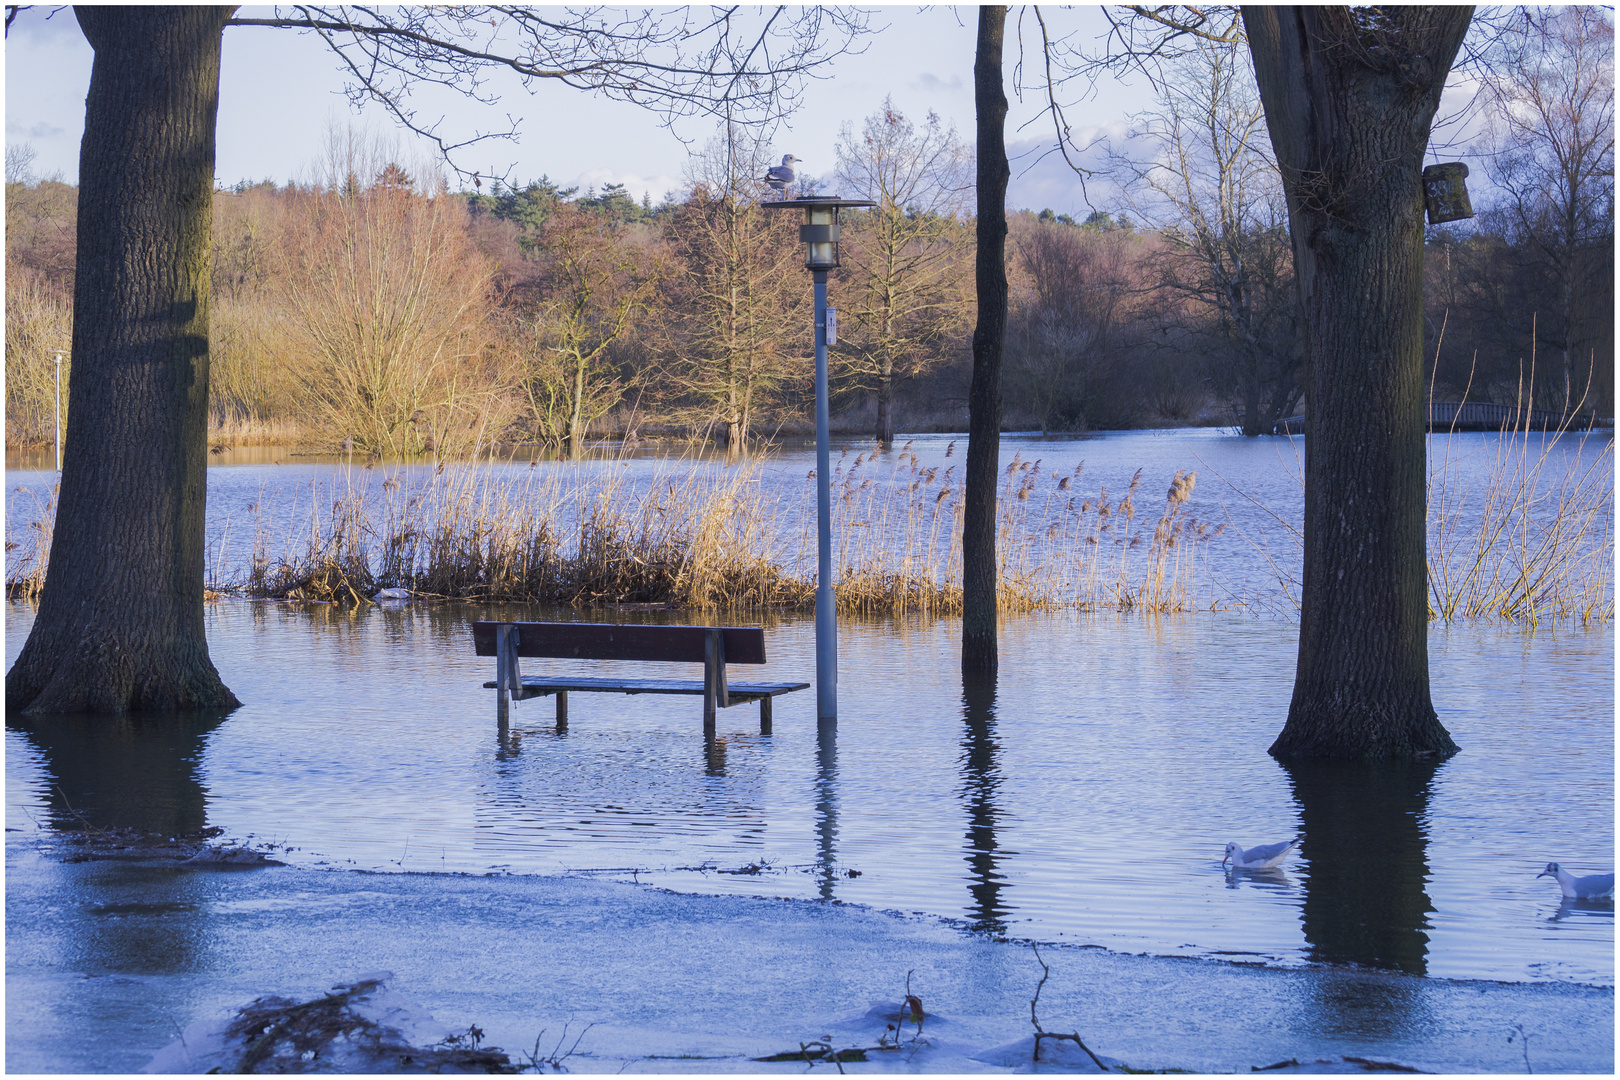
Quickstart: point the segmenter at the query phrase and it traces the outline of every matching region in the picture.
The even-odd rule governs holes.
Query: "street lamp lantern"
[[[800,238],[807,246],[806,268],[812,271],[815,301],[815,362],[817,449],[818,531],[818,568],[816,598],[817,708],[818,722],[836,722],[836,635],[835,604],[832,586],[829,405],[827,348],[835,325],[827,305],[827,273],[839,266],[839,209],[875,206],[871,201],[841,199],[835,196],[772,201],[759,204],[768,210],[803,209],[804,221],[800,227]]]
[[[804,220],[800,227],[800,238],[807,246],[806,268],[818,275],[839,267],[839,241],[840,237],[839,210],[843,208],[870,208],[876,204],[866,200],[846,200],[836,196],[822,197],[817,196],[766,202],[759,204],[768,210],[801,209],[804,213]]]
[[[839,267],[839,239],[838,206],[835,201],[832,205],[806,206],[806,222],[799,227],[800,238],[807,246],[806,268],[815,271],[826,271]]]

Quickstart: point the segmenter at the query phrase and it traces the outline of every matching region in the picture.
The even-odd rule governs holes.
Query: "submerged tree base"
[[[1306,759],[1330,759],[1346,761],[1438,761],[1458,752],[1458,747],[1431,707],[1402,710],[1341,694],[1338,699],[1323,703],[1294,704],[1283,730],[1267,752],[1281,760]]]
[[[115,634],[119,619],[91,620],[78,632],[53,632],[43,625],[43,613],[6,678],[6,710],[9,715],[89,714],[102,715],[209,713],[228,711],[242,704],[224,684],[208,655],[203,635],[162,634],[152,620]]]

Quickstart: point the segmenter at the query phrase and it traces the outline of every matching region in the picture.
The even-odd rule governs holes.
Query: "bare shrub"
[[[464,201],[449,194],[436,176],[418,182],[378,148],[352,133],[332,137],[323,185],[299,194],[289,238],[291,256],[284,295],[298,343],[310,358],[302,374],[311,426],[333,444],[348,438],[355,449],[373,454],[466,453],[482,441],[505,408],[486,340],[490,267],[469,241]]]

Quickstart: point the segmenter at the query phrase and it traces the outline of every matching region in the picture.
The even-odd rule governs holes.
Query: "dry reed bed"
[[[380,494],[352,488],[323,502],[314,489],[302,514],[272,521],[255,506],[252,566],[234,580],[216,571],[220,583],[253,596],[358,604],[382,588],[404,588],[422,596],[564,605],[651,604],[694,610],[769,608],[814,609],[815,499],[813,471],[799,494],[769,492],[758,463],[719,469],[675,463],[651,478],[633,476],[626,463],[537,470],[514,479],[475,465],[441,469],[413,491],[398,476],[383,481]],[[1061,606],[1176,611],[1192,606],[1187,549],[1220,533],[1190,518],[1184,506],[1196,480],[1178,473],[1152,528],[1136,519],[1141,474],[1118,500],[1070,492],[1075,476],[1043,476],[1039,464],[1015,458],[1004,475],[998,543],[1004,608],[1012,611]],[[835,471],[834,482],[835,593],[840,610],[865,613],[960,613],[962,491],[952,467],[923,469],[908,447],[884,470],[865,454]]]

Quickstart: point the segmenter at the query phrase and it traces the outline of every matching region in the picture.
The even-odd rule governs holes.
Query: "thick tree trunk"
[[[87,7],[76,13],[95,54],[81,150],[72,375],[59,507],[38,618],[7,680],[7,709],[37,713],[119,713],[217,709],[238,704],[207,656],[203,610],[211,219],[221,34],[232,9],[223,7]]]
[[[1261,378],[1259,360],[1253,349],[1246,349],[1245,354],[1243,376],[1244,406],[1243,435],[1250,437],[1271,433],[1272,425],[1264,423],[1260,405],[1261,393]]]
[[[999,429],[1002,417],[1001,368],[1008,309],[1008,286],[1005,269],[1006,218],[1004,201],[1011,171],[1005,154],[1004,125],[1008,105],[1002,83],[1002,59],[1006,6],[980,7],[975,72],[977,131],[977,229],[976,274],[978,317],[973,339],[974,360],[969,399],[969,442],[966,465],[963,548],[964,570],[963,671],[992,672],[997,669],[996,492],[999,456]]]
[[[892,415],[893,379],[891,362],[885,357],[879,377],[877,391],[877,410],[875,435],[878,442],[885,446],[892,444],[894,437],[894,425]]]
[[[1287,194],[1309,362],[1302,610],[1296,683],[1286,726],[1270,750],[1274,755],[1374,759],[1445,755],[1457,750],[1431,704],[1427,652],[1426,483],[1422,324],[1422,164],[1434,111],[1472,11],[1462,7],[1331,8],[1244,7],[1243,16],[1269,128]]]
[[[576,358],[572,395],[573,403],[568,425],[568,438],[571,458],[578,459],[583,456],[585,436],[585,425],[583,415],[583,396],[586,380],[586,365],[582,359]]]

